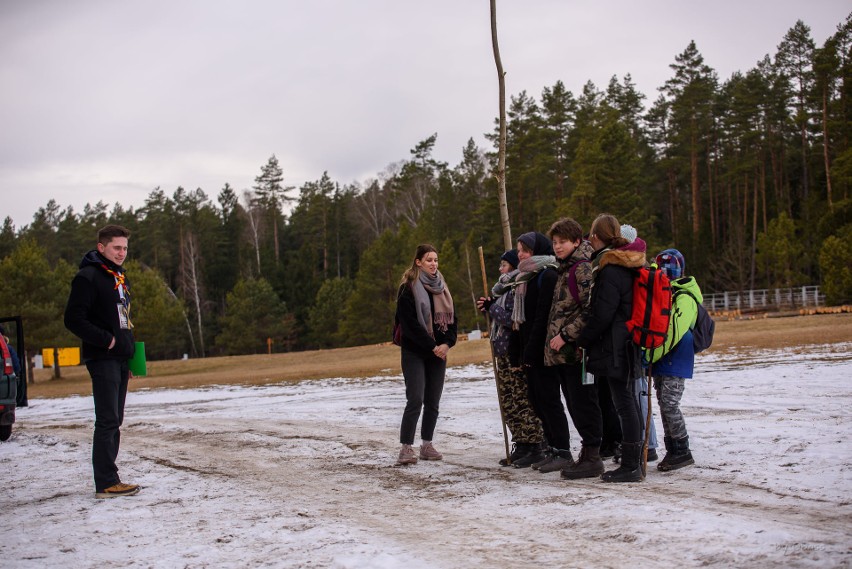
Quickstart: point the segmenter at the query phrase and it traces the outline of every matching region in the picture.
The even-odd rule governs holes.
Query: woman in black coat
[[[596,251],[592,259],[593,277],[589,318],[577,341],[578,346],[586,349],[586,370],[595,375],[595,380],[608,382],[613,403],[618,414],[623,436],[621,465],[618,469],[604,473],[602,479],[609,482],[629,482],[642,480],[640,461],[642,446],[641,414],[634,393],[634,378],[641,376],[641,363],[638,349],[631,339],[626,324],[630,320],[633,302],[633,283],[636,271],[646,263],[644,241],[638,238],[631,243],[621,235],[619,222],[613,215],[601,214],[596,218],[591,227],[589,240]]]
[[[406,405],[400,426],[400,441],[402,445],[397,464],[413,464],[420,460],[442,460],[442,454],[436,450],[432,443],[445,377],[447,353],[456,344],[457,332],[457,322],[453,300],[441,274],[438,270],[438,255],[434,247],[427,244],[418,246],[412,264],[403,276],[398,295],[396,318],[401,330],[401,365],[406,387]],[[422,411],[423,416],[421,431],[422,442],[418,454],[413,447],[417,423]]]

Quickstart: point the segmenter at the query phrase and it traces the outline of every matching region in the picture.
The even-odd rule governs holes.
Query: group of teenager
[[[607,482],[634,482],[644,479],[642,459],[647,409],[642,410],[646,369],[650,364],[665,435],[666,456],[656,466],[661,471],[675,470],[694,463],[680,406],[686,379],[693,377],[694,357],[692,333],[702,296],[694,277],[685,276],[685,257],[675,249],[664,250],[651,260],[670,278],[675,295],[669,335],[663,347],[647,352],[633,342],[627,327],[633,309],[633,283],[637,270],[649,264],[645,243],[630,225],[622,226],[614,215],[600,214],[585,235],[579,222],[567,217],[554,222],[547,235],[534,231],[519,235],[515,248],[501,255],[500,276],[489,296],[478,299],[477,307],[490,315],[492,326],[490,331],[502,417],[512,434],[513,452],[499,461],[500,465],[534,469],[542,473],[559,471],[564,479],[600,478]],[[399,465],[443,458],[432,443],[438,416],[448,353],[457,340],[457,323],[452,298],[438,267],[438,253],[431,245],[420,245],[400,284],[395,319],[407,400],[400,431]],[[571,451],[569,416],[582,442],[576,461]],[[413,449],[417,422],[422,412],[420,452]],[[618,466],[607,472],[603,460],[613,458]],[[653,440],[646,459],[657,461]],[[648,438],[656,438],[652,427]]]

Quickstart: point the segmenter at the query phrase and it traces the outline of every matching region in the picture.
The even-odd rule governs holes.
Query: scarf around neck
[[[440,332],[446,332],[449,325],[454,322],[454,310],[453,301],[449,290],[439,270],[434,277],[424,271],[420,270],[417,277],[411,284],[414,297],[418,321],[434,340],[434,327],[437,327]],[[431,293],[434,306],[434,315],[432,309],[429,296]]]
[[[123,267],[117,265],[99,253],[96,253],[96,261],[100,268],[113,278],[115,283],[114,288],[118,293],[121,303],[123,306],[128,327],[132,329],[133,325],[130,319],[131,294],[126,279],[126,275]]]
[[[516,277],[519,273],[519,269],[514,269],[506,274],[501,274],[496,284],[492,288],[491,292],[495,298],[504,296],[512,287]]]
[[[527,291],[527,283],[535,277],[540,272],[548,268],[557,268],[557,262],[555,256],[551,255],[536,255],[520,261],[518,268],[518,273],[514,280],[515,302],[512,315],[513,325],[517,330],[525,320],[524,302]]]
[[[500,276],[497,283],[493,286],[491,292],[495,298],[494,303],[505,311],[507,301],[516,277],[519,273],[518,268],[513,270]],[[492,320],[492,326],[491,333],[493,338],[496,336],[499,325],[496,320]]]

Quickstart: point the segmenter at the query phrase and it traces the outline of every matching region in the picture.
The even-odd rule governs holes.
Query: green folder
[[[136,341],[135,344],[135,352],[133,357],[128,362],[129,369],[133,376],[146,376],[147,372],[145,350],[145,343]]]

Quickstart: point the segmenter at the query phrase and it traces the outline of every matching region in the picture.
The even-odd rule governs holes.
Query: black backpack
[[[704,307],[702,303],[698,302],[694,295],[685,290],[679,290],[674,295],[687,294],[695,301],[697,308],[696,322],[692,330],[694,353],[699,353],[709,348],[712,344],[715,328],[715,322]]]

